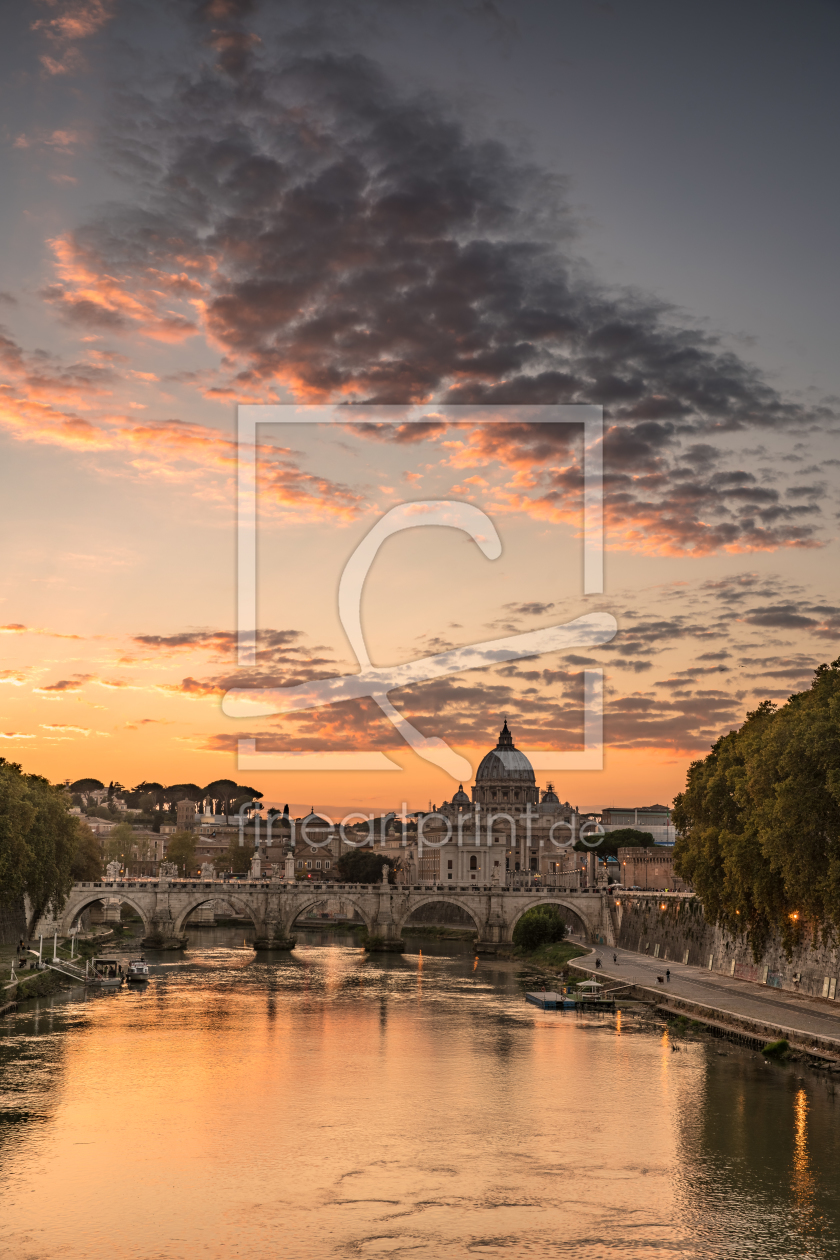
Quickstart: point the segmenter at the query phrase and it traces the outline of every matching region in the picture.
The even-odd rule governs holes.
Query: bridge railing
[[[209,890],[217,894],[222,890],[232,894],[235,890],[258,889],[274,892],[292,892],[304,894],[316,891],[328,896],[343,893],[368,893],[382,891],[383,884],[346,884],[331,882],[266,880],[241,880],[155,879],[150,877],[135,879],[86,881],[75,884],[75,888],[81,890],[102,889],[104,894],[111,894],[120,889],[156,891],[160,890],[195,891]],[[563,894],[599,893],[608,889],[591,886],[580,887],[554,878],[525,878],[508,881],[504,884],[453,884],[434,881],[389,885],[389,891],[396,893],[422,892],[502,894],[507,893],[539,892]],[[621,890],[621,896],[640,895],[634,890]],[[653,898],[666,894],[651,892]],[[672,896],[689,896],[692,894],[670,894]]]

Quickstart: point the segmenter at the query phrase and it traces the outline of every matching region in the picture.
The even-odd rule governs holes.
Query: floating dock
[[[526,1000],[543,1010],[575,1009],[576,1005],[574,1000],[556,992],[541,991],[526,993]]]
[[[573,997],[548,991],[526,992],[526,1000],[540,1009],[545,1010],[559,1010],[600,1011],[611,1012],[616,1009],[615,999],[608,997],[595,997],[588,995]]]

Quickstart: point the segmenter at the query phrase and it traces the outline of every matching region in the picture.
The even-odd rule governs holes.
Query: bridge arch
[[[85,910],[94,904],[116,898],[120,903],[129,905],[140,917],[143,923],[144,934],[148,935],[150,931],[150,917],[148,911],[144,909],[139,901],[131,896],[126,894],[120,889],[108,886],[84,896],[77,900],[71,900],[65,907],[61,920],[60,935],[69,935],[73,925]]]
[[[514,928],[523,915],[530,910],[542,905],[549,905],[563,910],[574,920],[573,927],[583,933],[589,942],[595,934],[592,926],[578,909],[560,897],[544,894],[536,896],[518,909],[508,925],[509,934],[512,940]]]
[[[410,929],[409,919],[414,912],[426,905],[433,904],[456,905],[468,914],[475,925],[477,935],[481,937],[483,926],[483,921],[479,916],[479,912],[475,906],[471,905],[469,899],[458,897],[444,891],[423,895],[416,899],[412,898],[410,904],[405,913],[399,921],[398,926],[401,934],[405,929],[407,923]]]
[[[209,902],[223,901],[231,906],[236,910],[249,918],[258,935],[263,927],[262,920],[256,917],[254,908],[248,904],[248,899],[235,895],[229,895],[226,891],[223,896],[218,894],[208,896],[206,892],[191,899],[185,908],[181,910],[175,922],[174,935],[179,936],[184,933],[188,918],[193,912]]]
[[[319,904],[331,896],[338,897],[346,904],[351,905],[360,915],[368,932],[371,933],[372,916],[360,899],[355,898],[352,894],[340,893],[331,893],[327,891],[321,891],[320,895],[314,895],[304,898],[294,904],[292,916],[287,923],[287,932],[291,934],[295,923],[305,911]]]

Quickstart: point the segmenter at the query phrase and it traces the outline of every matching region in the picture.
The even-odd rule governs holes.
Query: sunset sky
[[[836,78],[840,11],[834,3],[571,2],[258,4],[255,0],[31,0],[3,9],[0,363],[4,562],[0,579],[0,754],[48,777],[207,782],[230,776],[293,808],[419,807],[452,795],[458,783],[411,752],[372,702],[249,721],[224,716],[221,698],[230,687],[280,687],[357,669],[336,608],[342,566],[383,512],[404,501],[449,499],[476,504],[493,520],[504,549],[495,561],[454,529],[414,529],[385,543],[364,587],[363,620],[370,657],[383,666],[604,611],[619,622],[612,644],[467,672],[391,694],[392,703],[426,735],[442,737],[475,767],[506,717],[521,748],[581,748],[583,668],[605,670],[605,768],[537,777],[583,809],[671,801],[689,764],[766,697],[782,702],[840,653],[838,575],[838,436]],[[236,650],[236,404],[320,404],[332,424],[267,426],[259,446],[259,663],[240,668]],[[581,428],[516,420],[516,405],[597,404],[604,408],[605,592],[584,595],[581,556]],[[247,736],[266,751],[384,751],[403,772],[239,771],[235,748]],[[390,404],[393,424],[336,423],[336,404]],[[444,404],[492,412],[502,422],[453,424]],[[404,423],[408,405],[424,407],[428,424]]]

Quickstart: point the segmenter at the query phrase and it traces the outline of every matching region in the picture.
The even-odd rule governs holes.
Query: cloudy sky
[[[2,753],[52,778],[258,782],[268,800],[330,809],[441,801],[457,784],[411,752],[372,701],[255,720],[226,717],[221,698],[230,687],[284,687],[359,669],[336,610],[342,567],[381,514],[401,501],[469,501],[488,513],[503,543],[494,561],[456,530],[415,529],[383,545],[364,588],[363,626],[373,664],[384,666],[608,611],[620,627],[610,645],[469,671],[392,693],[391,700],[424,735],[443,738],[475,767],[506,714],[520,747],[580,749],[584,668],[605,670],[605,768],[551,775],[562,797],[587,808],[671,800],[690,762],[764,698],[783,700],[838,654],[838,431],[836,165],[838,5],[820,0],[739,3],[430,2],[261,4],[253,0],[33,0],[4,9],[0,42],[3,158],[0,395],[5,555],[0,578]],[[391,423],[344,423],[266,426],[259,447],[259,634],[256,666],[236,660],[236,404],[388,405]],[[522,421],[517,405],[598,404],[604,408],[605,592],[584,596],[581,561],[583,429]],[[393,772],[240,771],[235,750],[243,736],[265,751],[381,750],[402,770]],[[423,407],[427,424],[404,423],[406,406]]]

